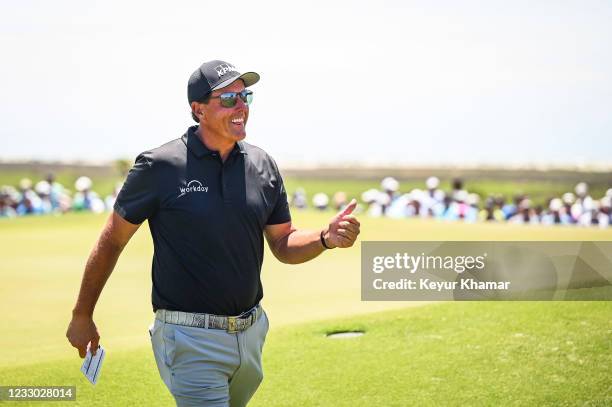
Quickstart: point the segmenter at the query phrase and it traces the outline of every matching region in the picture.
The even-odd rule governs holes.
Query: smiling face
[[[217,96],[223,93],[230,92],[239,92],[245,89],[244,84],[242,80],[238,80],[223,88],[213,91],[208,103],[196,103],[194,110],[200,119],[200,124],[203,131],[206,142],[214,147],[218,149],[223,149],[233,145],[236,142],[242,140],[246,137],[246,132],[245,127],[248,120],[249,110],[248,106],[238,97],[235,106],[228,108],[221,105],[221,101]]]

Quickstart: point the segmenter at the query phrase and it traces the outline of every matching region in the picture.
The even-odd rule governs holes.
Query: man
[[[273,254],[283,263],[301,263],[316,257],[326,249],[352,246],[359,233],[359,222],[351,213],[356,205],[355,199],[323,229],[316,231],[297,230],[292,224],[283,182],[275,162],[262,150],[243,141],[253,94],[248,88],[259,80],[259,74],[249,72],[241,75],[232,64],[221,61],[209,61],[194,72],[188,83],[188,97],[193,118],[199,125],[190,127],[182,137],[139,155],[115,203],[114,210],[88,260],[67,337],[83,359],[88,348],[96,351],[100,337],[93,319],[95,304],[122,250],[143,221],[147,218],[154,243],[152,304],[157,317],[150,332],[154,353],[160,374],[179,406],[245,406],[262,380],[261,353],[268,327],[267,317],[259,304],[263,294],[260,278],[264,233]]]

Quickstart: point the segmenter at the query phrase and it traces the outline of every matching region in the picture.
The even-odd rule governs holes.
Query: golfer
[[[248,88],[260,80],[256,72],[241,73],[230,63],[216,60],[202,64],[188,80],[188,96],[192,117],[198,124],[188,129],[183,136],[138,156],[118,196],[112,213],[87,261],[79,293],[66,336],[83,359],[88,348],[97,349],[100,336],[93,319],[95,304],[123,249],[140,225],[147,219],[154,246],[152,265],[152,303],[156,318],[149,334],[160,375],[179,406],[245,406],[257,389],[262,379],[261,354],[269,324],[260,303],[263,293],[260,275],[263,258],[264,235],[273,254],[283,263],[295,264],[308,261],[327,249],[351,247],[360,232],[358,220],[352,214],[357,202],[352,201],[323,228],[315,231],[297,230],[292,224],[284,185],[276,163],[266,152],[244,141],[253,92]]]

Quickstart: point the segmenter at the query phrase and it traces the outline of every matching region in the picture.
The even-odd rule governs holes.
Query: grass
[[[267,251],[262,275],[265,292],[264,305],[272,322],[264,359],[267,377],[252,406],[290,406],[329,405],[374,406],[460,404],[573,405],[610,405],[612,389],[608,378],[611,370],[612,308],[609,302],[525,303],[449,303],[428,305],[400,302],[360,302],[359,248],[331,252],[301,266],[280,265]],[[108,355],[99,384],[93,389],[79,373],[80,361],[64,336],[85,261],[105,219],[105,215],[72,214],[61,217],[36,217],[0,220],[1,263],[0,308],[4,311],[0,347],[0,385],[77,385],[78,405],[172,406],[172,401],[157,374],[146,329],[153,317],[150,307],[150,264],[153,246],[146,226],[142,227],[128,245],[102,295],[95,316]],[[425,220],[398,220],[363,218],[361,240],[612,240],[612,231],[589,228],[447,223]],[[294,212],[294,222],[300,227],[322,227],[333,213]],[[324,333],[345,328],[367,330],[364,337],[345,341],[324,339]]]
[[[612,306],[609,302],[551,303],[524,302],[520,303],[447,303],[338,320],[309,323],[286,328],[273,328],[269,333],[264,355],[266,378],[250,406],[315,406],[496,405],[609,405],[612,401],[612,390],[609,379],[612,362]],[[93,389],[78,373],[79,362],[76,357],[39,364],[23,365],[0,370],[0,382],[23,385],[77,385],[77,405],[98,406],[120,405],[141,406],[174,405],[158,376],[150,349],[145,347],[132,351],[109,351],[100,383]],[[324,336],[329,331],[360,329],[366,332],[363,337],[335,341]]]
[[[612,390],[609,376],[612,365],[612,304],[604,302],[594,303],[525,303],[516,304],[470,303],[450,303],[306,325],[278,332],[271,336],[267,345],[265,362],[268,376],[253,405],[270,406],[381,406],[428,405],[581,405],[585,403],[612,403]],[[326,339],[325,332],[341,330],[363,329],[366,333],[360,338],[340,340]]]

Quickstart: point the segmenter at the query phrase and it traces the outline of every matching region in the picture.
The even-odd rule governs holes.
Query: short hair
[[[211,94],[208,94],[207,96],[199,100],[195,100],[195,102],[199,103],[208,104]],[[199,119],[194,113],[192,109],[191,113],[192,119],[197,123],[199,123]]]

